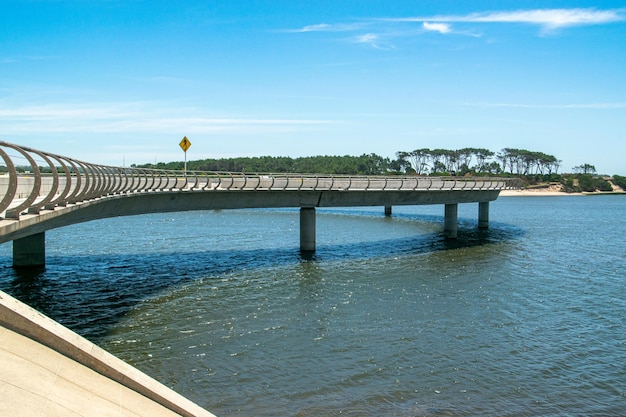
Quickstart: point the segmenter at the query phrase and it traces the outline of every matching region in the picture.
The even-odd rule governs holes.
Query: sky
[[[145,163],[250,156],[378,155],[395,159],[397,152],[425,148],[436,149],[485,148],[495,152],[507,147],[547,153],[562,161],[559,172],[572,172],[575,165],[592,164],[599,173],[626,175],[626,4],[613,1],[569,1],[335,0],[239,0],[235,1],[107,0],[0,0],[0,140],[94,163],[121,166]],[[192,144],[185,156],[178,144],[185,135]]]

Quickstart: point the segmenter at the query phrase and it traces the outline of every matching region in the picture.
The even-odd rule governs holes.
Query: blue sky
[[[371,152],[394,159],[396,152],[418,149],[478,147],[498,151],[505,147],[544,152],[562,160],[561,173],[586,162],[595,165],[599,173],[626,175],[626,3],[606,1],[452,1],[294,0],[236,1],[0,0],[0,139],[96,163],[115,165],[181,160],[185,157],[178,144],[185,134],[192,143],[187,160],[244,156],[358,155]]]

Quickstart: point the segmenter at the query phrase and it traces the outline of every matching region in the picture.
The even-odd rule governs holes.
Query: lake
[[[11,244],[0,245],[0,288],[57,320],[219,416],[551,416],[623,416],[626,399],[626,201],[624,196],[501,197],[490,205],[490,229],[477,230],[477,204],[459,204],[459,238],[450,242],[442,237],[444,206],[393,207],[393,216],[385,218],[382,207],[317,210],[317,253],[308,257],[299,253],[299,210],[235,210],[157,214],[94,221],[47,232],[47,268],[39,272],[25,272],[11,268]]]

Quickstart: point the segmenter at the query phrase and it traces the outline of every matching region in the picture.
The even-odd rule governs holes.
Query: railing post
[[[144,169],[143,171],[144,175],[149,175],[150,181],[146,180],[146,191],[154,191],[154,188],[156,181],[155,171],[151,169]],[[149,181],[150,185],[147,185]]]
[[[14,207],[6,211],[5,218],[19,220],[21,212],[29,207],[38,197],[41,188],[42,180],[40,171],[38,165],[30,154],[23,149],[15,145],[5,144],[5,145],[17,151],[25,157],[30,164],[33,172],[33,186],[26,200],[16,207]]]
[[[228,173],[227,171],[227,173],[229,176],[230,182],[226,188],[227,191],[231,189],[231,188],[234,184],[234,180],[235,181],[232,173]],[[221,183],[220,184],[221,186]]]
[[[78,166],[74,162],[74,161],[70,159],[65,159],[71,166],[74,174],[72,182],[72,189],[65,202],[67,204],[72,204],[78,201],[77,195],[78,196],[81,190],[82,181]],[[72,172],[70,172],[71,177]]]
[[[5,162],[9,176],[9,181],[8,188],[5,195],[0,203],[0,212],[4,211],[11,203],[16,194],[18,183],[17,173],[13,163],[10,157],[5,151],[0,148],[0,155]],[[2,145],[1,141],[0,145]]]
[[[58,173],[56,167],[52,161],[43,153],[39,151],[29,148],[23,147],[24,150],[30,153],[33,153],[47,162],[51,170],[52,177],[53,183],[50,189],[47,193],[44,198],[35,204],[31,205],[28,209],[28,214],[39,214],[41,209],[47,205],[54,197],[57,192],[59,185],[59,178]],[[42,178],[43,180],[43,175],[44,174],[40,173]]]

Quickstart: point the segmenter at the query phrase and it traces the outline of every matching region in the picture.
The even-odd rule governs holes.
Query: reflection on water
[[[99,221],[48,232],[48,267],[33,274],[12,270],[7,245],[0,247],[0,263],[3,267],[2,289],[33,305],[219,415],[293,416],[368,415],[410,416],[423,415],[619,415],[624,400],[625,372],[622,359],[626,343],[622,323],[626,306],[623,296],[626,255],[623,223],[624,207],[617,199],[503,198],[492,204],[490,230],[476,229],[476,207],[460,205],[459,239],[442,239],[442,207],[396,207],[391,218],[383,217],[382,209],[318,210],[317,253],[306,257],[298,251],[298,212],[293,210],[253,210],[155,215]]]

